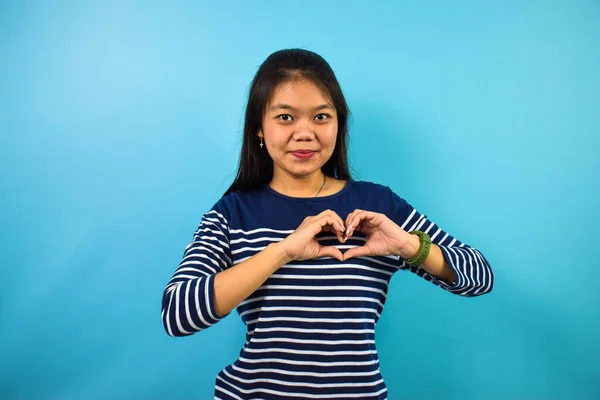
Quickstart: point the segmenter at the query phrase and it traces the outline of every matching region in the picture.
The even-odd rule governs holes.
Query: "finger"
[[[337,224],[335,224],[336,229],[337,229],[343,234],[345,230],[345,223],[344,221],[335,211],[331,210],[326,210],[325,212],[327,216],[333,218],[336,222],[337,220]]]
[[[359,209],[357,209],[347,216],[346,223],[346,228],[347,236],[350,236],[360,223],[364,219],[371,215],[374,215],[375,213]]]
[[[335,233],[337,237],[340,242],[344,242],[345,240],[344,234],[346,230],[345,226],[345,222],[342,219],[337,213],[333,212],[329,215],[334,221]]]
[[[370,255],[368,249],[364,246],[358,246],[347,250],[343,255],[344,256],[342,261],[349,260],[347,259]]]
[[[317,217],[312,223],[313,230],[316,230],[315,235],[318,233],[325,231],[330,230],[332,223],[330,222],[332,222],[331,218],[326,215],[322,215],[324,216]]]
[[[342,225],[341,226],[341,221],[339,221],[334,217],[338,215],[337,214],[333,215],[328,214],[323,216],[319,219],[320,226],[323,227],[328,225],[334,228],[337,234],[337,232],[343,235],[344,229]]]
[[[344,243],[346,240],[346,238],[344,234],[344,231],[339,231],[341,232],[336,232],[336,236],[338,240],[340,243]]]
[[[340,242],[344,242],[343,231],[336,227],[339,223],[335,221],[334,222],[333,226],[329,224],[322,227],[322,231],[332,232]]]
[[[321,219],[314,221],[313,228],[311,232],[313,237],[316,237],[319,233],[324,232],[332,232],[337,238],[341,242],[343,239],[342,234],[339,228],[336,228],[336,222],[333,218],[324,216]]]
[[[328,214],[334,213],[334,211],[330,209],[327,209],[325,210],[320,213],[316,215],[316,217],[320,217],[326,215],[330,215]]]
[[[363,228],[365,222],[370,221],[377,217],[378,215],[377,213],[368,211],[361,211],[356,214],[351,222],[350,235],[352,235],[355,230],[359,230]]]
[[[328,216],[335,218],[339,218],[339,220],[342,226],[344,225],[343,221],[336,212],[330,209],[327,209],[316,215],[318,216],[315,217],[320,218]]]
[[[355,209],[354,211],[347,215],[345,222],[346,231],[345,232],[346,236],[349,236],[349,234],[351,227],[351,223],[354,218],[355,215],[362,210],[358,209]]]
[[[356,231],[362,232],[363,226],[363,221],[359,222],[356,226],[355,225],[351,233],[352,234]]]
[[[348,237],[352,236],[354,232],[360,223],[367,213],[366,211],[362,210],[355,210],[355,211],[349,221],[349,223],[347,231],[347,235]]]
[[[319,250],[318,257],[322,257],[329,256],[335,258],[340,261],[344,261],[344,257],[340,250],[332,246],[321,246]]]
[[[336,215],[335,220],[335,226],[337,227],[335,231],[336,236],[339,242],[343,243],[345,240],[344,233],[345,231],[344,224],[340,217]]]
[[[343,231],[338,228],[337,225],[340,224],[336,221],[335,220],[333,225],[326,225],[323,227],[323,231],[325,231],[332,232],[334,236],[336,236],[339,241],[342,242],[344,238],[343,237]]]

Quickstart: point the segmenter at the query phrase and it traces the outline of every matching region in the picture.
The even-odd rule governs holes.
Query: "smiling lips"
[[[299,151],[295,151],[291,152],[291,154],[298,158],[303,159],[307,159],[311,157],[316,153],[315,151],[307,150],[297,150]]]

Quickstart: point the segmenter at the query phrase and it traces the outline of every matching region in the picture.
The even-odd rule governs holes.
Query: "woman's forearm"
[[[424,269],[437,278],[451,284],[455,284],[457,279],[456,274],[446,261],[438,245],[432,243],[430,251],[428,256],[424,263],[420,267]],[[418,235],[411,234],[411,240],[409,245],[405,251],[400,256],[405,259],[408,259],[416,255],[420,246],[420,241]]]
[[[261,286],[270,276],[282,266],[290,261],[285,254],[279,242],[268,245],[265,249],[248,259],[223,271],[216,274],[214,284],[214,294],[215,308],[219,317],[226,315]]]

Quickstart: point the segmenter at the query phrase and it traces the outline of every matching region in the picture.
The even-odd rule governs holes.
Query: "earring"
[[[263,140],[261,136],[260,140],[260,144],[259,144],[262,150],[263,147]]]

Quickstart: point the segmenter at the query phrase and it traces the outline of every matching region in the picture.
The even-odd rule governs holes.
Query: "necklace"
[[[327,176],[325,174],[324,177],[324,181],[321,187],[315,196],[316,198],[318,195],[321,191],[325,185]]]

